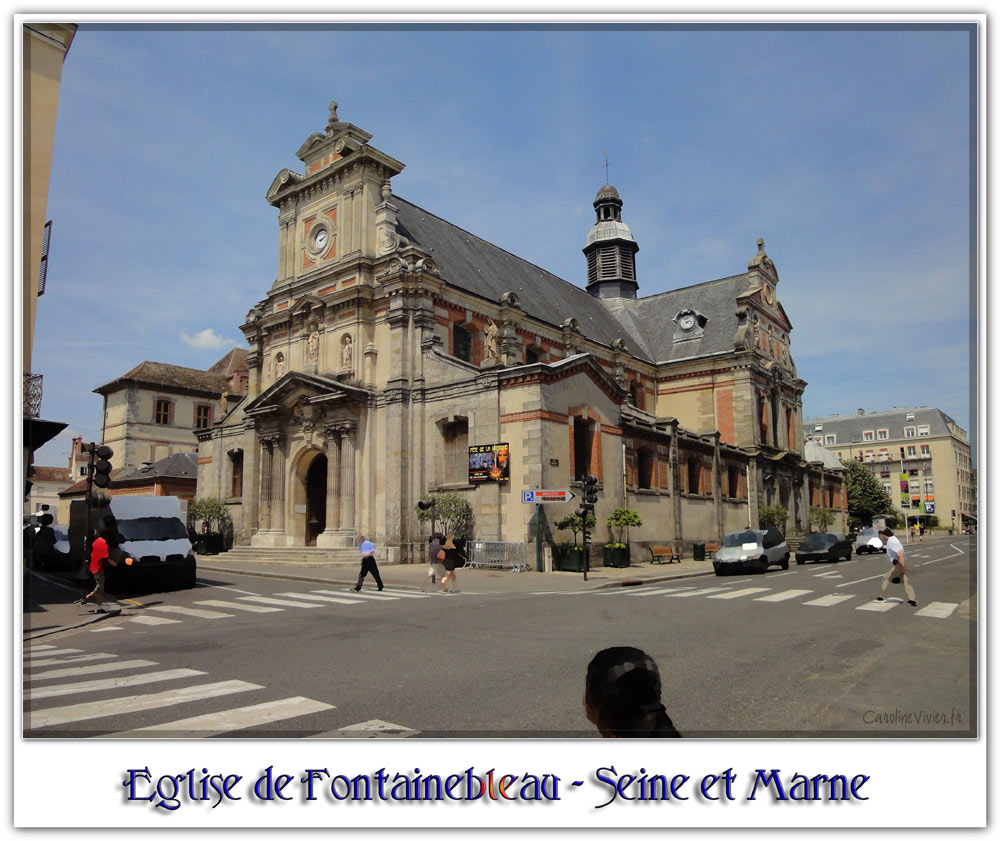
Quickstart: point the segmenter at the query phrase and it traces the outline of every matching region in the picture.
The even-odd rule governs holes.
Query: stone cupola
[[[591,295],[601,298],[624,298],[635,299],[638,286],[636,279],[635,255],[639,248],[628,226],[621,220],[621,210],[623,203],[617,190],[609,184],[605,184],[598,192],[593,204],[597,218],[595,224],[589,231],[583,252],[587,259],[587,290]]]

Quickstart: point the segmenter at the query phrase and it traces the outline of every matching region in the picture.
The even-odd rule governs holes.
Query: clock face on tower
[[[678,323],[680,328],[685,331],[689,331],[694,327],[695,319],[693,314],[685,314],[680,318]]]
[[[314,240],[314,245],[317,251],[323,251],[329,243],[329,232],[324,228],[320,228],[315,235]]]

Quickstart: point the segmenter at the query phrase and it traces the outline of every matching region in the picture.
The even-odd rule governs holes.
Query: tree
[[[629,508],[616,508],[607,519],[606,526],[610,533],[615,528],[619,529],[617,545],[624,547],[628,542],[628,527],[641,527],[642,521],[637,511]]]
[[[597,523],[595,515],[588,511],[585,519],[578,514],[572,513],[555,524],[556,530],[572,530],[574,547],[579,548],[577,534],[583,531],[585,527],[589,530],[593,530]]]
[[[421,502],[434,502],[433,506],[424,510],[416,508],[417,518],[422,522],[430,520],[434,521],[438,531],[446,535],[451,533],[460,538],[467,538],[472,536],[474,525],[474,517],[471,506],[463,494],[455,492],[447,492],[422,498]]]
[[[759,512],[759,525],[761,529],[775,528],[784,530],[787,520],[788,513],[786,508],[779,504],[762,507]]]
[[[810,513],[810,519],[812,523],[816,527],[819,532],[826,532],[834,521],[836,516],[834,511],[829,508],[813,508]]]
[[[892,507],[892,499],[879,480],[858,460],[846,459],[842,461],[847,470],[846,483],[849,516],[851,520],[865,526],[869,525],[874,517],[886,514]]]
[[[205,497],[190,502],[188,506],[187,518],[189,523],[195,526],[195,531],[201,531],[196,525],[202,521],[208,521],[210,532],[222,532],[226,526],[231,524],[231,516],[228,508],[224,501],[216,497]]]

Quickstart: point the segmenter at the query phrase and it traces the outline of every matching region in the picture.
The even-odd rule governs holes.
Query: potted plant
[[[573,544],[566,543],[560,544],[560,570],[578,572],[582,570],[584,549],[577,536],[586,529],[591,530],[596,527],[596,516],[588,511],[585,518],[576,513],[571,514],[559,521],[555,526],[557,530],[570,530],[573,534]]]
[[[628,539],[628,528],[633,527],[638,527],[642,525],[642,521],[637,511],[629,508],[616,508],[608,518],[606,524],[609,531],[614,537],[614,529],[618,530],[617,541],[606,543],[603,551],[604,565],[610,567],[628,567],[630,563],[630,549]]]
[[[214,497],[203,497],[189,503],[187,515],[189,534],[194,534],[193,545],[197,554],[218,554],[226,551],[232,540],[232,520],[227,505],[222,499]]]
[[[777,528],[784,533],[788,515],[787,509],[779,504],[762,507],[759,512],[759,525],[761,529]]]

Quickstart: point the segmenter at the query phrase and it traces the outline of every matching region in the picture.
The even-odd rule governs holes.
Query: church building
[[[638,244],[623,219],[623,199],[609,183],[596,192],[594,225],[582,232],[581,285],[568,282],[394,194],[391,181],[405,165],[369,144],[371,134],[339,118],[333,102],[325,131],[311,134],[297,152],[303,171],[281,170],[266,195],[278,212],[278,275],[240,328],[249,344],[247,394],[208,429],[199,430],[198,495],[224,497],[232,511],[237,544],[259,547],[312,547],[349,550],[360,532],[374,540],[387,561],[422,561],[429,528],[416,517],[416,502],[438,491],[465,493],[474,513],[476,539],[517,543],[534,542],[535,506],[522,502],[525,490],[579,487],[588,473],[599,479],[596,546],[608,536],[603,522],[617,506],[637,509],[644,524],[630,532],[631,545],[668,544],[689,552],[691,542],[716,542],[724,534],[756,522],[760,507],[779,503],[787,508],[789,539],[808,533],[810,505],[836,508],[842,531],[846,502],[841,471],[804,457],[801,381],[790,353],[791,324],[777,296],[778,274],[760,239],[744,272],[646,297],[639,297]],[[546,540],[570,539],[549,525],[576,509],[576,502],[544,506]]]

